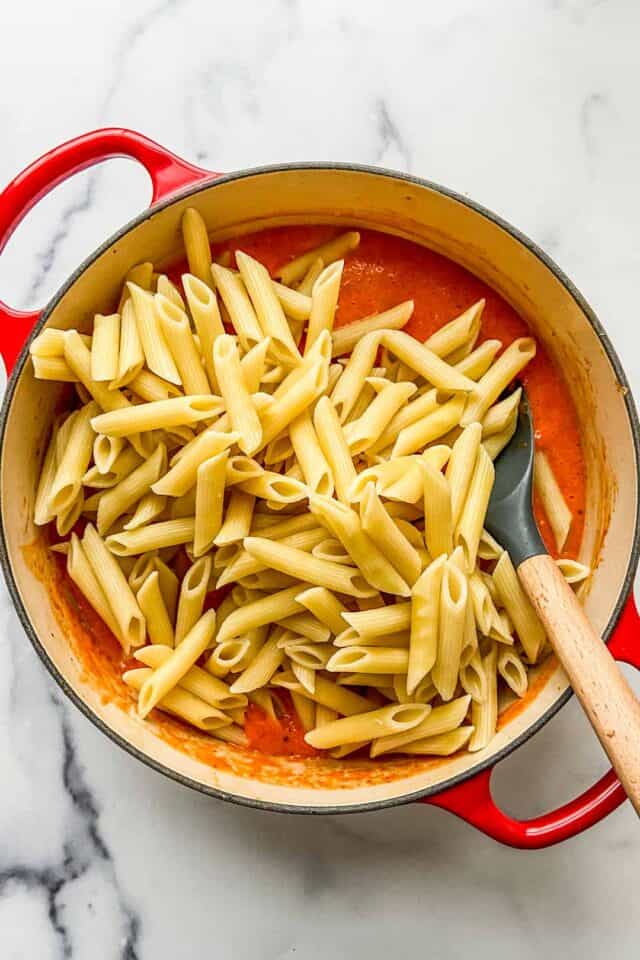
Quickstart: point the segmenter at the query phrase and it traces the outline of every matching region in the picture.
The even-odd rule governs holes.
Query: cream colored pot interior
[[[494,222],[460,202],[422,185],[371,172],[334,169],[295,169],[252,174],[211,185],[154,213],[100,254],[64,293],[46,322],[54,327],[86,326],[90,317],[111,303],[128,268],[143,260],[165,263],[181,255],[180,219],[186,205],[197,204],[215,239],[279,224],[320,222],[369,227],[399,234],[457,260],[500,292],[520,312],[566,373],[578,408],[588,462],[588,505],[583,560],[599,560],[587,599],[588,612],[598,632],[606,629],[624,585],[635,531],[637,502],[636,466],[632,434],[624,398],[609,359],[595,331],[567,289],[532,251]],[[61,399],[57,386],[34,380],[30,365],[26,362],[17,383],[7,418],[1,477],[3,523],[12,573],[31,625],[54,668],[90,711],[125,743],[174,774],[242,798],[292,806],[341,807],[388,801],[438,786],[500,752],[536,724],[566,691],[566,679],[559,669],[542,668],[534,695],[505,723],[486,752],[445,761],[397,760],[381,765],[364,761],[296,761],[274,758],[260,762],[225,744],[213,745],[205,763],[192,743],[177,745],[105,695],[79,666],[44,585],[34,574],[22,548],[38,538],[31,520],[37,474],[50,421]]]

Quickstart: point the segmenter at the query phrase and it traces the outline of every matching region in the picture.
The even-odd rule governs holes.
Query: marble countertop
[[[638,115],[640,7],[628,0],[489,0],[362,2],[139,0],[124,5],[102,0],[22,0],[3,9],[0,72],[1,184],[39,154],[70,136],[104,124],[136,127],[195,163],[220,170],[287,160],[349,160],[394,167],[441,182],[497,211],[543,246],[584,291],[610,332],[636,390],[640,390],[640,336],[638,326],[640,125]],[[545,852],[522,853],[499,846],[442,811],[415,806],[356,816],[306,818],[261,813],[206,799],[162,778],[113,746],[64,699],[34,655],[2,586],[0,592],[0,948],[1,960],[160,960],[195,956],[249,960],[290,958],[485,957],[637,957],[640,934],[637,881],[640,870],[640,828],[628,804],[590,832]],[[0,261],[0,295],[15,307],[40,306],[91,248],[147,203],[150,192],[144,171],[127,161],[115,161],[77,176],[40,204],[20,227]],[[534,739],[500,766],[494,778],[498,798],[510,812],[527,817],[551,808],[588,786],[606,766],[600,749],[573,701]]]

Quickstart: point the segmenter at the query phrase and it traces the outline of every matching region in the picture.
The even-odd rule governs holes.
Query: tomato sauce
[[[421,341],[484,296],[486,302],[478,343],[486,339],[501,339],[503,349],[518,337],[529,335],[530,330],[515,310],[492,289],[461,266],[436,253],[406,240],[369,230],[362,230],[360,246],[346,258],[335,326],[342,326],[412,298],[415,304],[414,313],[405,330]],[[539,343],[536,357],[518,377],[526,388],[533,413],[537,446],[545,451],[574,518],[563,556],[577,557],[584,526],[586,475],[577,416],[562,375]],[[68,603],[74,608],[72,643],[88,674],[95,676],[107,696],[131,704],[132,696],[119,678],[124,665],[120,646],[67,577],[61,563],[54,568],[58,607]],[[214,254],[241,249],[264,263],[272,273],[286,262],[328,240],[338,232],[333,226],[295,226],[265,230],[214,246]],[[314,757],[320,754],[304,742],[304,731],[288,694],[283,693],[277,721],[252,704],[246,709],[245,729],[251,749],[267,760],[267,756]],[[155,710],[157,732],[206,761],[221,765],[204,738],[170,718],[159,718]],[[533,502],[537,520],[548,551],[557,556],[549,523],[537,498]],[[178,284],[186,265],[182,261],[169,270],[170,277]],[[210,594],[206,607],[218,605],[222,595]],[[396,763],[385,758],[383,766]],[[182,564],[189,565],[185,554]]]

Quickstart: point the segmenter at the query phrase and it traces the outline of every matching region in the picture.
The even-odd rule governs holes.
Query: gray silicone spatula
[[[526,396],[523,391],[517,428],[511,441],[495,461],[495,482],[486,517],[486,528],[509,553],[524,589],[545,628],[548,637],[570,680],[572,686],[638,814],[640,815],[640,705],[601,638],[595,633],[573,591],[546,550],[535,521],[532,504],[534,442],[532,416]]]

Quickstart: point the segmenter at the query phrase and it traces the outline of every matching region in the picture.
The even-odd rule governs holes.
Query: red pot
[[[0,557],[12,598],[30,640],[56,681],[92,721],[129,752],[173,779],[210,795],[267,809],[314,813],[364,811],[416,800],[446,808],[496,839],[514,846],[532,848],[550,845],[590,827],[623,802],[624,793],[612,770],[578,799],[545,816],[521,823],[500,811],[491,797],[490,782],[493,766],[541,727],[572,695],[562,670],[551,659],[535,672],[528,699],[506,712],[494,742],[482,753],[440,760],[342,761],[262,758],[158,722],[142,723],[118,689],[115,670],[89,671],[73,640],[72,614],[61,593],[51,589],[50,561],[30,518],[44,442],[61,392],[59,385],[35,380],[26,356],[29,340],[46,325],[67,329],[97,311],[115,294],[126,271],[138,261],[168,262],[180,252],[179,222],[186,205],[197,204],[215,239],[285,223],[318,222],[367,226],[399,234],[451,257],[485,280],[514,305],[562,367],[575,397],[583,435],[588,475],[588,498],[583,554],[597,566],[585,604],[589,615],[617,658],[640,667],[638,619],[631,592],[639,551],[638,498],[639,427],[635,407],[621,365],[593,311],[559,269],[532,243],[493,214],[437,185],[388,171],[346,165],[302,164],[257,169],[221,176],[190,165],[139,134],[122,129],[103,129],[69,141],[33,163],[0,193],[0,251],[26,212],[58,183],[86,167],[117,155],[135,158],[146,167],[153,184],[152,206],[99,248],[64,285],[43,312],[22,313],[0,303],[0,350],[11,375],[2,409],[0,428]]]

